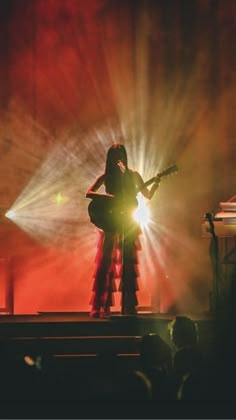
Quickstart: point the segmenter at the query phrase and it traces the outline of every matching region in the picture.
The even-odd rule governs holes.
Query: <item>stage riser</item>
[[[140,350],[140,343],[141,337],[117,337],[80,337],[69,339],[71,338],[57,338],[33,339],[26,339],[22,338],[14,339],[8,339],[5,344],[11,353],[15,352],[19,355],[23,356],[27,354],[39,355],[42,354],[58,355],[62,354],[69,355],[90,355],[103,354],[104,352],[112,354],[138,354]]]
[[[147,333],[158,333],[162,335],[168,335],[168,328],[169,320],[154,319],[134,317],[110,320],[82,322],[84,321],[74,322],[23,322],[0,323],[0,336],[3,338],[30,337],[38,338],[43,337],[82,337],[105,336],[141,336]]]
[[[107,353],[112,354],[124,354],[131,355],[138,354],[140,350],[140,340],[143,335],[149,333],[158,333],[167,343],[171,344],[170,334],[168,326],[169,322],[165,320],[149,319],[130,319],[130,320],[98,322],[80,322],[26,323],[5,323],[0,324],[1,347],[7,348],[10,353],[22,357],[27,354],[34,355],[76,355],[95,355]],[[211,347],[215,339],[215,325],[213,321],[197,321],[200,345],[206,352]]]

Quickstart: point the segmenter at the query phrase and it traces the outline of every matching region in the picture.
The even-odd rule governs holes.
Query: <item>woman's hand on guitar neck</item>
[[[159,185],[159,184],[161,180],[161,176],[160,178],[159,174],[155,177],[154,182],[154,184]]]

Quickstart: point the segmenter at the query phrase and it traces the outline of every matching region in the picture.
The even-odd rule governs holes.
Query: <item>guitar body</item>
[[[105,231],[113,232],[116,231],[122,231],[125,223],[126,226],[128,222],[132,220],[132,214],[135,207],[133,206],[128,208],[121,205],[119,200],[114,197],[110,197],[102,194],[98,194],[89,204],[88,208],[88,212],[90,217],[90,221],[99,228]]]
[[[126,227],[134,223],[132,216],[133,212],[138,205],[137,200],[131,202],[127,205],[123,206],[120,199],[103,194],[94,194],[96,195],[87,198],[92,198],[92,200],[89,204],[88,208],[88,212],[90,217],[90,221],[99,228],[105,231],[113,232],[114,231],[122,231],[125,225]],[[157,175],[161,178],[171,174],[177,172],[178,169],[176,165],[174,164]],[[155,182],[155,176],[144,183],[145,187]]]

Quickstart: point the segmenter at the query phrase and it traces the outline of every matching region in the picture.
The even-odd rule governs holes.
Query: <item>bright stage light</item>
[[[6,212],[5,216],[9,219],[13,219],[15,215],[15,212],[11,210],[10,210]]]
[[[90,164],[86,166],[85,162],[89,161],[93,162],[94,152],[95,146],[91,148],[91,140],[95,144],[99,143],[99,150],[101,157],[98,152],[95,158],[100,158],[101,162],[104,162],[104,157],[110,141],[110,127],[108,126],[101,130],[95,130],[81,133],[80,141],[78,143],[78,134],[76,131],[76,136],[70,133],[63,142],[59,140],[59,144],[52,148],[23,189],[20,194],[16,199],[11,208],[6,212],[5,216],[10,219],[21,229],[36,241],[48,246],[57,246],[64,249],[80,249],[93,241],[93,232],[91,229],[91,235],[88,234],[89,217],[87,212],[88,202],[85,196],[86,191],[97,175],[97,162],[96,160],[92,173]],[[100,143],[100,138],[107,141],[107,145]],[[86,256],[88,253],[88,249],[86,249]]]
[[[135,211],[133,215],[134,219],[143,227],[146,227],[148,224],[150,220],[150,210],[148,206],[147,207],[147,202],[143,196],[139,194],[138,195],[137,197],[138,201],[138,207]]]

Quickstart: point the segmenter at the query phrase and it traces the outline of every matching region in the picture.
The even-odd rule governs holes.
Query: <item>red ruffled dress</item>
[[[134,221],[131,228],[127,229],[125,234],[114,232],[105,232],[99,229],[98,230],[97,252],[95,261],[96,267],[94,275],[93,294],[90,303],[95,311],[102,309],[105,313],[109,311],[110,307],[114,305],[114,294],[118,289],[121,293],[121,312],[124,314],[135,314],[138,301],[136,293],[139,289],[137,279],[139,275],[138,264],[138,252],[141,248],[139,236],[141,232],[140,228]],[[116,283],[116,279],[120,280],[118,287]]]

